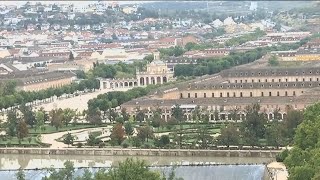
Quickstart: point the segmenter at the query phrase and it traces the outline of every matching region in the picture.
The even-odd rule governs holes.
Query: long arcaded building
[[[267,67],[255,69],[243,68],[235,68],[223,71],[218,74],[203,77],[167,88],[159,89],[151,95],[133,100],[122,105],[121,107],[126,109],[133,117],[136,113],[136,109],[138,108],[147,110],[146,116],[152,116],[152,109],[157,108],[162,109],[162,117],[166,120],[171,117],[171,110],[177,103],[183,109],[187,120],[191,120],[192,111],[198,106],[203,110],[203,114],[208,114],[210,121],[233,120],[240,120],[245,117],[245,107],[255,103],[259,103],[261,107],[261,111],[265,113],[269,120],[276,118],[281,119],[285,118],[287,111],[287,107],[290,106],[296,109],[303,109],[307,106],[316,102],[320,99],[320,80],[320,67],[315,66],[313,67],[282,68],[275,68]],[[230,114],[236,112],[236,118]],[[280,110],[278,114],[273,113],[278,109]]]

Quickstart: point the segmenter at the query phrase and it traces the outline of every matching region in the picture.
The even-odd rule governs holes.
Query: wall
[[[37,148],[0,148],[0,154],[31,154],[48,155],[52,154],[53,155],[87,155],[85,156],[91,155],[98,156],[96,155],[107,156],[117,155],[123,156],[121,155],[128,156],[130,155],[135,156],[198,156],[196,157],[203,156],[228,157],[253,157],[274,158],[282,150],[191,150],[169,149],[122,149],[100,148],[92,148],[88,149],[84,148],[57,149]]]

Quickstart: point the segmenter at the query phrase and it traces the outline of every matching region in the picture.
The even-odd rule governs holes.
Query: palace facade
[[[260,103],[261,109],[269,120],[275,119],[284,119],[286,115],[288,106],[290,106],[295,109],[303,109],[307,106],[312,104],[320,100],[320,67],[313,67],[283,68],[261,68],[257,69],[241,68],[235,68],[223,71],[218,74],[208,76],[204,76],[195,80],[182,83],[163,90],[158,89],[153,95],[136,99],[123,104],[120,108],[125,108],[134,117],[137,109],[145,109],[147,118],[152,116],[152,110],[156,108],[162,109],[162,117],[167,121],[171,116],[171,110],[177,103],[183,109],[187,120],[191,120],[192,111],[198,106],[202,109],[203,113],[209,115],[210,121],[235,120],[242,120],[245,116],[245,110],[246,106],[256,103]],[[231,116],[232,112],[236,112],[236,116]]]

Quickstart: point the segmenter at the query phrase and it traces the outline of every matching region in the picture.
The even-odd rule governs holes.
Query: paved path
[[[56,100],[53,102],[46,104],[39,105],[38,108],[42,107],[47,111],[49,111],[55,108],[60,108],[64,109],[66,108],[79,109],[77,110],[81,112],[89,107],[87,107],[87,102],[91,99],[96,98],[99,94],[103,94],[111,91],[115,91],[110,89],[104,89],[106,90],[102,90],[86,94],[73,97],[65,99],[57,100]],[[123,88],[121,89],[117,89],[116,91],[127,91],[131,88]]]
[[[56,139],[57,139],[68,133],[74,134],[72,133],[78,133],[84,131],[101,131],[103,129],[110,128],[108,129],[112,128],[108,126],[106,127],[89,128],[83,129],[75,130],[60,132],[48,134],[42,134],[41,137],[41,142],[49,144],[51,144],[50,148],[53,149],[62,148],[66,148],[69,146],[61,142],[56,141]]]
[[[284,164],[283,163],[275,162],[272,162],[266,166],[272,171],[270,172],[274,173],[273,178],[277,180],[287,180],[288,178],[288,172]]]

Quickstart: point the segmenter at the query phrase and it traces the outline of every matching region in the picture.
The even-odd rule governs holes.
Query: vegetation
[[[10,81],[6,82],[1,85],[0,86],[0,95],[1,93],[0,100],[0,109],[11,107],[23,104],[37,100],[43,100],[51,98],[54,96],[60,97],[64,94],[73,94],[79,91],[98,89],[100,88],[99,81],[95,79],[85,79],[87,80],[83,80],[78,83],[73,83],[69,85],[66,85],[60,88],[50,88],[48,89],[35,92],[35,91],[30,92],[22,91],[17,91],[15,90],[16,86],[16,82]]]
[[[174,168],[169,172],[168,177],[163,173],[163,174],[157,171],[153,171],[148,168],[145,161],[139,159],[135,160],[131,158],[128,158],[124,161],[119,163],[118,167],[113,167],[109,170],[102,168],[98,170],[95,174],[86,169],[82,175],[76,175],[74,166],[72,162],[68,161],[64,162],[64,168],[60,169],[49,168],[48,171],[49,174],[42,178],[44,180],[69,180],[73,179],[82,180],[123,180],[127,179],[134,180],[183,180],[183,178],[177,178],[174,171]],[[16,174],[17,180],[25,180],[25,175],[23,171],[19,170]]]
[[[243,35],[239,37],[234,37],[229,40],[228,39],[225,43],[225,45],[230,47],[231,46],[238,46],[243,44],[249,41],[257,40],[260,36],[261,37],[265,35],[265,32],[259,29],[257,29],[252,33]]]
[[[279,65],[279,61],[277,56],[275,55],[274,55],[270,57],[268,61],[268,64],[271,66],[278,66]]]
[[[320,135],[319,133],[320,121],[319,117],[320,103],[317,103],[309,107],[308,106],[303,115],[304,119],[298,127],[294,136],[294,143],[293,147],[288,154],[282,152],[282,158],[289,172],[289,180],[312,179],[319,179],[320,175],[319,154],[320,150],[319,145],[320,141],[319,140]]]

